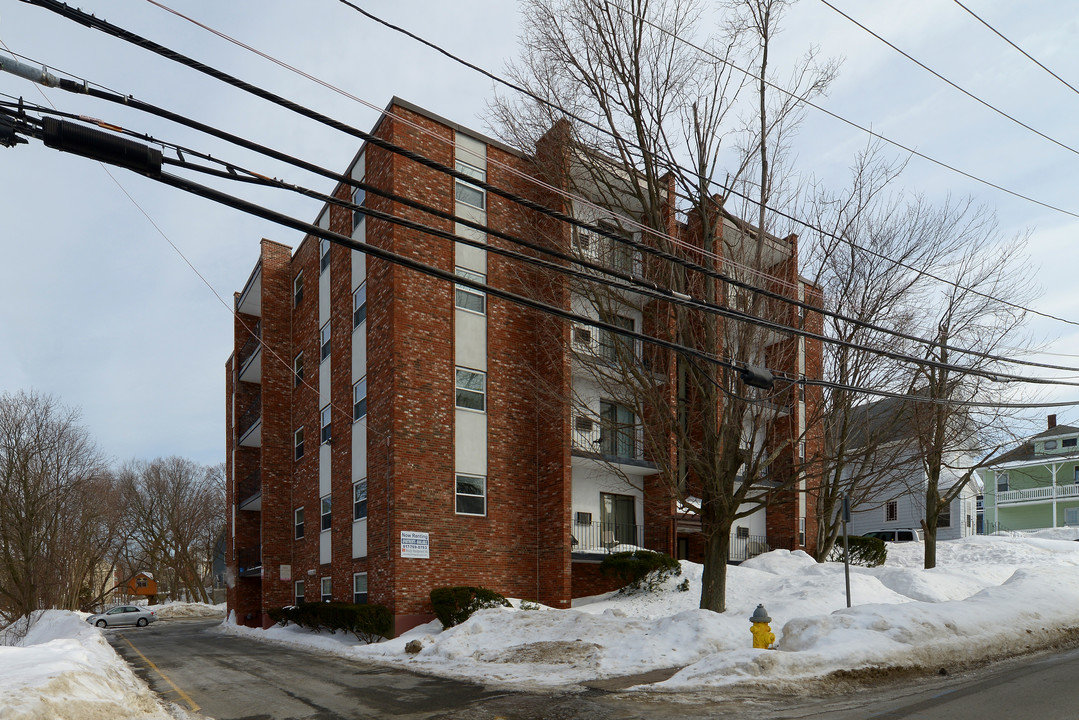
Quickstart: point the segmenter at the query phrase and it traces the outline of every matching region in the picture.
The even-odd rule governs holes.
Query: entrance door
[[[601,540],[605,546],[610,546],[616,544],[637,544],[637,537],[635,515],[635,497],[627,495],[601,493]]]

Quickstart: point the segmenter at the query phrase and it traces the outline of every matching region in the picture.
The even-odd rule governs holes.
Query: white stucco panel
[[[455,409],[455,468],[457,472],[487,476],[487,414],[461,409]]]

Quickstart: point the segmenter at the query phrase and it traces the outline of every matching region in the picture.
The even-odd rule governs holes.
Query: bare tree
[[[126,516],[132,530],[126,563],[131,574],[143,568],[153,572],[160,588],[167,588],[173,597],[209,602],[207,588],[212,570],[214,543],[224,525],[224,480],[221,466],[203,466],[176,456],[148,461],[130,461],[119,472],[124,494],[128,500]]]
[[[940,236],[940,213],[920,199],[907,201],[887,190],[902,171],[905,163],[883,159],[878,145],[870,145],[859,155],[852,169],[850,187],[840,194],[818,189],[802,211],[810,219],[808,235],[804,237],[802,270],[821,289],[831,312],[824,318],[824,333],[835,341],[824,345],[823,379],[829,382],[810,422],[825,428],[819,454],[810,460],[822,479],[817,490],[817,560],[827,559],[840,529],[839,505],[845,493],[855,508],[880,502],[882,486],[891,482],[890,468],[900,464],[910,448],[900,441],[911,429],[904,402],[893,400],[877,401],[852,387],[906,394],[913,368],[895,358],[896,353],[919,353],[920,346],[893,333],[909,330],[918,314],[917,305],[927,272],[956,251],[958,239]]]
[[[925,400],[915,403],[913,415],[925,476],[925,568],[936,566],[936,534],[939,515],[962,491],[985,460],[1013,437],[1014,411],[1001,406],[1016,394],[1016,389],[997,376],[1008,369],[997,356],[1015,357],[1030,351],[1030,339],[1024,336],[1026,313],[1022,308],[1039,292],[1028,280],[1025,236],[1003,238],[997,228],[996,216],[988,209],[966,201],[944,203],[939,210],[938,237],[946,242],[957,242],[957,250],[944,257],[937,275],[947,281],[926,289],[923,300],[927,325],[921,329],[935,342],[924,347],[923,356],[936,364],[920,366],[911,381],[911,391]],[[973,348],[981,354],[960,351]]]
[[[608,230],[596,237],[564,229],[553,243],[651,280],[681,295],[757,317],[786,322],[794,315],[788,304],[719,280],[721,271],[743,284],[797,283],[795,240],[775,236],[767,206],[782,194],[782,158],[787,138],[802,117],[799,101],[823,93],[836,69],[808,54],[785,83],[775,79],[768,54],[787,1],[745,0],[723,4],[722,26],[708,37],[703,55],[680,40],[700,36],[704,4],[691,0],[648,1],[531,0],[524,5],[521,60],[509,68],[514,80],[548,103],[501,99],[492,106],[492,122],[502,136],[521,147],[538,146],[537,158],[550,178],[576,195],[564,208],[577,217],[608,224]],[[607,342],[609,360],[593,377],[640,420],[649,456],[659,465],[664,493],[698,513],[706,541],[702,608],[724,611],[726,570],[732,523],[804,484],[797,472],[774,473],[780,455],[789,456],[799,440],[777,424],[776,398],[743,386],[739,374],[685,355],[668,358],[656,353],[645,365],[633,344]],[[628,293],[610,292],[603,283],[580,282],[572,293],[594,317],[617,325],[626,307],[635,308],[644,328],[708,355],[731,359],[737,368],[768,365],[772,337],[756,323],[724,318],[679,304],[646,303]],[[726,209],[739,187],[756,224],[743,222]],[[643,259],[637,251],[651,247],[705,269],[703,274],[683,264]],[[601,418],[616,439],[627,423],[616,418]],[[728,191],[714,193],[713,181],[725,164]],[[725,157],[725,143],[739,150]],[[785,86],[787,93],[773,93],[775,85]]]
[[[78,608],[91,594],[96,574],[107,574],[116,552],[115,541],[119,526],[119,514],[111,504],[112,484],[101,456],[84,427],[79,422],[79,411],[65,407],[49,396],[23,392],[0,395],[0,618],[9,622],[43,608]]]

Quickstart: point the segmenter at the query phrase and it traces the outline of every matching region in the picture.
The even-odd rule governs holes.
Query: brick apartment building
[[[315,599],[381,603],[392,609],[398,632],[431,618],[428,594],[435,586],[476,585],[557,607],[604,589],[596,563],[613,544],[640,545],[691,559],[700,552],[693,521],[681,514],[644,449],[637,419],[595,387],[584,369],[611,350],[611,339],[588,328],[308,236],[295,249],[264,239],[254,269],[236,300],[235,349],[226,366],[229,607],[243,624],[266,625],[266,609]],[[588,315],[566,278],[505,256],[327,205],[316,225],[455,274]],[[346,172],[353,178],[508,234],[558,247],[578,247],[582,238],[569,227],[370,143],[361,148]],[[372,134],[544,205],[582,216],[569,202],[515,175],[539,173],[535,159],[395,97]],[[804,547],[813,534],[812,478],[803,478],[784,503],[741,522],[737,534],[767,537],[772,546]],[[520,249],[509,241],[342,184],[334,195],[499,248]],[[813,378],[820,373],[820,347],[812,341],[782,338],[767,349],[770,366]],[[769,270],[778,286],[805,297],[815,292],[798,277],[796,238],[771,239],[776,257]],[[772,435],[804,430],[811,395],[792,398]],[[628,302],[620,321],[647,330],[645,303]],[[723,232],[738,229],[729,218]]]

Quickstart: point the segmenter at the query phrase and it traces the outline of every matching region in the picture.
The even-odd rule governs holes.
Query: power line
[[[1036,129],[970,92],[926,65],[839,9],[826,0],[819,0],[825,5],[861,29],[948,85],[980,104],[1014,123],[1070,152],[1079,155],[1079,150],[1072,147]]]
[[[453,221],[562,260],[572,262],[644,287],[655,288],[655,284],[643,283],[628,273],[622,273],[522,239],[402,196],[394,194],[346,175],[324,168],[184,116],[138,100],[129,95],[125,96],[88,89],[87,83],[80,84],[60,79],[58,87],[74,92],[83,93],[165,118],[273,158],[412,207],[441,218]],[[874,331],[893,335],[909,341],[945,347],[942,343],[926,340],[917,336],[849,317],[739,281],[704,267],[692,265],[693,269],[734,285],[771,298],[793,304],[805,310],[821,313]],[[947,346],[950,350],[1000,362],[1067,371],[1079,372],[1079,368],[1052,365],[1008,358],[970,349]],[[177,148],[193,154],[200,154],[189,148]]]
[[[765,208],[774,214],[830,238],[838,240],[860,251],[939,282],[1003,304],[1009,307],[1041,317],[1079,327],[1079,322],[1017,304],[979,291],[920,268],[916,268],[875,251],[805,220],[765,204]],[[461,58],[438,45],[415,34],[380,18],[346,0],[338,1],[378,23],[418,41],[460,64],[474,70],[500,83],[609,136],[622,140],[631,146],[640,149],[633,141],[618,137],[610,130],[599,126],[548,100],[524,88]],[[903,150],[982,183],[1043,206],[1075,217],[1079,215],[1031,199],[959,170],[904,146],[810,102],[804,101],[811,107]],[[622,10],[656,29],[668,34],[698,51],[710,56],[747,75],[749,72],[701,47],[674,34],[627,10]],[[746,195],[713,179],[709,179],[709,184],[749,202],[760,204],[757,200]],[[789,92],[778,86],[768,83],[773,89],[792,96]],[[677,194],[680,198],[692,200],[688,196]],[[1019,365],[1027,362],[1015,360]],[[1034,366],[1041,366],[1036,363],[1029,363]]]
[[[197,123],[187,118],[135,100],[131,96],[122,97],[96,91],[90,91],[86,82],[80,84],[62,80],[59,87],[75,92],[89,93],[93,96],[132,106],[187,125],[208,133],[227,138],[230,142],[234,142],[248,148],[267,153],[274,157],[296,164],[300,162],[302,167],[337,179],[379,194],[386,194],[377,188],[364,185],[344,176],[295,159],[282,153],[268,149],[201,123]],[[914,342],[941,347],[946,347],[943,343],[931,341],[843,316],[833,312],[765,290],[712,271],[690,262],[656,250],[640,243],[630,242],[634,247],[660,256],[700,272],[707,273],[718,279],[754,292],[760,293],[777,300],[796,305],[813,312],[821,312],[859,325],[880,332],[888,333]],[[1074,367],[1056,366],[995,356],[979,351],[948,346],[954,352],[966,353],[1001,362],[1017,364],[1069,371],[1077,371]],[[515,202],[519,202],[559,219],[566,219],[564,215],[500,190],[485,183],[478,182],[469,176],[468,181],[492,189]],[[752,316],[743,315],[737,319],[768,327],[781,332],[799,332],[786,326],[761,320]],[[401,149],[391,145],[389,149],[412,159],[422,158],[428,166],[449,174],[448,169],[415,153]],[[576,221],[574,224],[613,238],[619,242],[627,242],[625,238],[605,231],[600,227]],[[1006,376],[1000,373],[988,373],[983,371],[976,373],[993,377],[1010,379],[1023,382],[1041,382],[1020,376]],[[894,359],[902,359],[908,362],[928,362],[906,356],[904,357],[889,353],[882,353]],[[813,338],[835,343],[840,341],[822,336],[815,336]],[[432,208],[414,204],[425,211],[439,213]],[[852,346],[875,352],[882,352],[874,349],[852,344]],[[489,228],[477,226],[475,228],[485,232],[492,232]],[[452,216],[446,216],[462,222],[467,225],[468,221]],[[508,240],[520,243],[519,239],[506,236]],[[592,268],[609,273],[609,269],[601,268]],[[356,129],[355,133],[371,136]],[[576,262],[575,258],[561,258]],[[670,302],[670,294],[663,296]],[[637,282],[632,278],[628,278],[632,282]],[[644,287],[656,287],[648,284]],[[495,232],[491,234],[503,235]],[[946,365],[941,363],[942,369]]]
[[[498,237],[540,253],[618,278],[622,284],[605,281],[589,274],[467,238],[409,221],[403,221],[391,215],[279,180],[271,180],[262,174],[247,170],[236,164],[184,147],[134,133],[130,133],[150,142],[154,142],[176,149],[180,160],[167,162],[203,172],[209,172],[225,179],[259,183],[293,191],[357,212],[456,242],[466,244],[527,263],[540,265],[548,270],[648,296],[654,299],[676,304],[759,326],[774,331],[875,353],[898,361],[979,375],[996,380],[1007,380],[1030,383],[1067,385],[1071,382],[1033,378],[962,367],[817,334],[706,302],[698,301],[688,296],[680,297],[671,291],[627,273],[621,272],[525,241],[519,238],[383,190],[272,150],[274,156],[304,166],[394,201],[400,202],[441,218],[458,222],[484,233]],[[214,170],[184,162],[184,152],[221,165],[228,170]],[[257,150],[262,147],[238,137],[244,147]],[[99,122],[104,127],[116,129],[115,125]],[[143,102],[125,98],[125,104]],[[802,303],[808,310],[817,311],[812,305]],[[957,352],[965,352],[960,348],[953,348]],[[55,113],[75,117],[68,113]]]
[[[1058,75],[1028,53],[986,21],[971,10],[959,0],[953,0],[956,4],[987,28],[1023,55],[1074,93],[1079,94],[1079,90]]]
[[[150,178],[171,186],[264,219],[346,247],[365,254],[447,282],[465,286],[531,309],[670,350],[732,370],[745,370],[739,364],[690,347],[634,331],[579,314],[443,270],[379,247],[365,243],[228,194],[158,170],[142,171]],[[1031,408],[1069,407],[1079,405],[1079,401],[1055,403],[984,403],[912,396],[873,389],[848,386],[821,380],[801,379],[797,381],[809,385],[847,390],[886,397],[904,398],[913,401],[964,407]],[[25,117],[3,110],[4,115],[15,118],[18,132],[42,139],[45,133]],[[394,217],[395,223],[407,226],[420,224]],[[434,229],[419,227],[414,228],[426,233]],[[67,149],[78,154],[86,154],[71,148]],[[371,215],[376,216],[370,208],[365,208]],[[444,231],[436,232],[449,235]]]
[[[400,148],[363,131],[336,121],[286,99],[228,75],[123,29],[77,11],[73,12],[65,5],[45,0],[27,0],[35,4],[42,5],[64,16],[80,20],[93,27],[145,48],[239,88],[335,128],[356,136],[375,145],[409,158],[426,166],[483,188],[519,204],[557,219],[621,242],[628,242],[624,237],[550,209],[430,160],[417,153]],[[709,272],[693,263],[630,240],[632,246],[701,272]],[[999,358],[1000,361],[1073,371],[1073,368]],[[722,276],[718,278],[754,292],[767,292],[753,286]],[[911,337],[913,341],[943,347],[942,343]],[[773,298],[794,304],[799,302],[774,293]],[[803,308],[819,313],[823,309],[801,303]],[[952,350],[978,355],[978,351],[955,348]],[[895,334],[893,330],[880,327],[880,331]],[[1014,379],[1028,381],[1014,375]],[[63,10],[53,9],[59,5]]]

